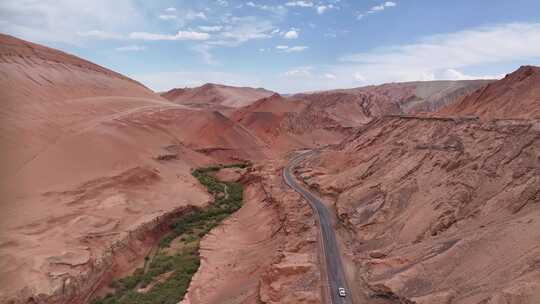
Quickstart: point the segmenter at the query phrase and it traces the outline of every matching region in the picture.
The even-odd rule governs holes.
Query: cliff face
[[[540,298],[540,270],[538,266],[540,227],[540,120],[530,118],[530,112],[508,111],[503,119],[489,119],[497,110],[499,99],[478,102],[481,119],[467,117],[397,116],[380,118],[361,128],[339,145],[323,150],[300,170],[299,174],[309,186],[332,199],[345,238],[350,240],[347,246],[348,256],[354,261],[358,284],[366,283],[362,293],[367,299],[393,298],[397,301],[412,301],[418,303],[536,303]],[[463,104],[470,105],[471,96],[487,94],[499,86],[514,87],[532,75],[521,70],[464,99]],[[539,81],[527,91],[519,92],[520,96],[535,96]],[[514,101],[516,109],[523,109],[533,105],[522,106],[521,101]]]

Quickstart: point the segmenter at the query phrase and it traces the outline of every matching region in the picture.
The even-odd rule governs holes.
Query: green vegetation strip
[[[145,266],[137,269],[132,275],[113,281],[109,286],[114,290],[102,298],[92,300],[92,304],[145,304],[149,303],[176,304],[184,297],[192,277],[196,272],[200,264],[199,245],[201,238],[224,219],[242,206],[243,188],[240,183],[220,181],[209,174],[224,168],[246,168],[250,164],[234,164],[232,165],[223,165],[200,168],[193,171],[193,175],[214,196],[214,203],[204,209],[199,208],[192,212],[178,218],[170,225],[171,231],[160,240],[158,248],[153,257],[145,257]],[[171,244],[176,238],[179,243],[174,246],[178,250],[171,250]],[[145,289],[144,293],[141,289]]]

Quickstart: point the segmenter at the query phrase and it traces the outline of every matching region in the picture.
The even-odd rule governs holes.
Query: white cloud
[[[448,69],[442,73],[441,76],[442,79],[453,80],[465,80],[484,79],[500,79],[504,77],[504,75],[486,75],[478,76],[468,75],[454,69]]]
[[[313,67],[309,66],[304,66],[306,67],[299,67],[286,71],[283,75],[283,76],[290,77],[299,77],[304,78],[311,77],[312,75],[311,71],[313,70]]]
[[[79,45],[88,39],[112,39],[115,35],[108,38],[102,33],[122,33],[135,24],[144,25],[141,21],[139,13],[131,0],[119,0],[115,1],[103,0],[86,1],[82,0],[45,0],[39,1],[1,0],[0,5],[0,18],[3,22],[2,26],[2,32],[32,41],[45,43],[56,42]],[[97,33],[98,29],[101,34]]]
[[[169,21],[174,21],[174,24],[179,28],[188,28],[191,23],[201,20],[208,20],[208,17],[204,11],[197,11],[190,9],[182,8],[176,9],[171,12],[167,11],[164,13],[158,15],[157,17],[162,20]]]
[[[284,93],[342,88],[402,81],[484,78],[499,78],[498,72],[483,73],[482,68],[488,68],[492,71],[509,72],[509,67],[527,63],[532,64],[540,62],[540,23],[530,24],[521,23],[475,28],[457,32],[426,37],[408,44],[396,45],[342,57],[342,62],[334,65],[306,67],[292,67],[274,75],[268,73],[252,74],[219,74],[214,73],[180,74],[160,74],[154,77],[134,75],[135,79],[139,79],[154,89],[160,89],[155,83],[161,83],[163,90],[188,84],[199,85],[209,81],[214,82],[229,82],[234,85],[261,86]],[[275,52],[283,52],[283,47],[277,49],[275,45],[272,49]],[[283,42],[283,46],[292,47]],[[171,84],[165,87],[162,83]]]
[[[339,35],[335,32],[329,32],[327,33],[326,34],[325,32],[324,37],[331,38],[335,38]]]
[[[309,1],[290,1],[284,4],[287,6],[292,7],[312,7],[314,6],[313,2]]]
[[[365,76],[361,73],[359,72],[355,72],[353,76],[355,80],[361,82],[365,82],[366,80]]]
[[[215,7],[208,10],[195,10],[186,6],[180,7],[169,7],[157,8],[162,12],[154,14],[148,6],[141,4],[134,0],[118,0],[114,1],[104,0],[87,1],[81,0],[43,0],[39,1],[21,0],[2,0],[0,4],[0,27],[3,32],[25,39],[41,43],[60,42],[69,44],[82,45],[90,40],[103,39],[178,40],[206,40],[209,45],[235,46],[254,39],[266,39],[276,35],[274,23],[280,16],[272,16],[265,18],[250,16],[237,17],[230,12],[221,12],[217,15]],[[173,21],[176,28],[182,30],[177,34],[164,34],[156,32],[153,16],[157,19]],[[212,19],[212,24],[205,27],[197,22]],[[224,7],[229,5],[227,1],[212,1],[216,4]],[[218,8],[222,10],[229,10],[229,8]]]
[[[360,13],[357,15],[357,19],[360,20],[367,16],[375,13],[380,12],[386,9],[386,8],[395,7],[397,6],[397,2],[387,1],[377,6],[374,6],[369,10],[366,12]]]
[[[127,52],[136,52],[146,50],[146,47],[142,46],[134,45],[127,45],[129,46],[124,46],[116,48],[115,49],[116,51]]]
[[[276,46],[276,50],[277,49],[284,52],[288,53],[297,52],[301,52],[306,50],[309,48],[306,46],[294,46],[290,47],[286,45],[280,45]]]
[[[165,91],[173,88],[190,87],[199,86],[209,82],[218,83],[235,86],[244,86],[261,87],[265,84],[259,79],[257,75],[243,75],[235,73],[229,73],[210,71],[199,71],[195,72],[191,71],[183,71],[181,72],[166,72],[130,75],[130,76],[146,85],[155,91]]]
[[[270,12],[279,15],[284,15],[287,11],[287,10],[284,6],[280,5],[273,6],[271,5],[255,4],[254,2],[250,1],[251,2],[247,2],[246,5],[247,6]]]
[[[326,3],[321,2],[316,5],[314,2],[310,1],[290,1],[285,3],[285,6],[290,7],[310,8],[314,8],[319,15],[321,15],[329,9],[338,8],[338,7],[333,4],[329,3],[325,4]],[[340,1],[335,1],[336,3]]]
[[[230,45],[232,46],[237,45],[240,43],[246,42],[250,40],[270,38],[271,36],[268,34],[263,32],[253,31],[248,30],[244,29],[245,30],[237,30],[223,33],[223,37],[227,39],[231,39],[232,40],[231,44],[226,41],[217,41],[216,45]]]
[[[246,17],[233,17],[224,21],[226,24],[225,30],[218,36],[218,40],[209,41],[208,43],[215,45],[235,46],[251,40],[262,39],[266,39],[272,37],[275,28],[271,21],[267,20],[262,20],[259,18],[252,16],[248,16]]]
[[[486,66],[492,66],[496,64],[511,64],[518,61],[525,63],[540,59],[540,23],[513,23],[486,27],[474,28],[457,32],[430,36],[424,38],[415,43],[378,48],[371,51],[343,56],[340,60],[346,64],[334,66],[332,72],[338,75],[353,75],[356,71],[367,77],[366,81],[373,84],[396,81],[405,81],[451,79],[468,79],[477,77],[457,72],[461,69],[474,70]],[[498,78],[498,75],[486,75],[477,78]]]
[[[211,50],[213,46],[205,44],[201,44],[193,47],[193,50],[201,55],[204,62],[209,65],[214,65],[218,63],[211,52]]]
[[[325,78],[330,79],[336,79],[337,77],[337,76],[331,73],[325,73],[324,76]]]
[[[306,46],[294,46],[289,48],[285,51],[288,52],[301,52],[308,49],[308,47]]]
[[[175,15],[167,15],[163,14],[165,15],[159,15],[158,18],[164,20],[170,20],[177,19],[177,16]]]
[[[199,19],[203,20],[207,20],[208,18],[204,12],[200,12],[189,9],[184,9],[179,11],[175,8],[172,10],[168,10],[171,8],[164,10],[168,13],[158,15],[158,18],[164,20],[173,20],[177,21],[178,25],[184,26],[190,22]]]
[[[122,39],[122,36],[118,34],[99,30],[91,30],[87,31],[77,32],[77,36],[83,37],[101,39],[105,40],[106,39]]]
[[[372,7],[371,10],[371,11],[375,12],[376,11],[381,11],[388,7],[395,7],[397,4],[395,2],[387,1],[380,5]]]
[[[200,19],[207,20],[207,17],[205,13],[203,12],[197,12],[190,10],[189,10],[184,14],[185,19],[190,20]]]
[[[229,5],[228,1],[224,0],[217,0],[216,3],[221,6],[224,7],[228,7]]]
[[[140,40],[148,40],[152,41],[165,40],[206,40],[210,38],[209,34],[204,32],[186,31],[179,31],[174,35],[164,34],[160,34],[144,32],[133,32],[129,34],[129,39]]]
[[[317,7],[317,13],[320,15],[324,13],[329,7],[325,5],[321,5]]]
[[[428,67],[432,69],[445,69],[451,67],[455,68],[486,63],[523,58],[540,58],[540,23],[531,24],[517,23],[488,27],[483,27],[446,34],[429,36],[413,44],[395,46],[378,49],[371,52],[355,54],[342,57],[341,61],[348,61],[371,65],[394,65],[400,67]]]
[[[222,30],[223,28],[223,26],[219,26],[220,25],[216,26],[199,26],[198,28],[203,31],[206,32],[218,32]]]
[[[294,29],[292,29],[284,33],[284,35],[283,35],[285,39],[297,39],[299,35],[298,32],[298,30]]]

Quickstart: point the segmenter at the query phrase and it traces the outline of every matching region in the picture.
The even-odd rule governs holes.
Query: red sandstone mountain
[[[285,160],[280,158],[287,150],[340,143],[324,149],[298,172],[308,185],[326,195],[337,215],[337,225],[355,300],[378,303],[536,303],[540,301],[539,248],[539,121],[531,118],[539,106],[534,102],[538,87],[527,72],[515,73],[484,90],[507,94],[510,87],[517,107],[508,109],[510,120],[489,120],[500,106],[506,106],[504,98],[485,99],[480,108],[463,98],[465,112],[455,111],[460,115],[481,115],[487,119],[384,116],[433,110],[485,84],[478,82],[392,84],[348,90],[339,90],[285,98],[265,93],[264,98],[234,99],[232,93],[223,99],[211,87],[202,100],[188,105],[227,110],[227,116],[215,111],[190,109],[159,96],[133,80],[72,55],[4,35],[0,37],[0,125],[0,146],[2,158],[0,228],[0,302],[29,303],[81,303],[112,275],[118,277],[136,268],[164,231],[158,227],[169,217],[183,212],[187,206],[206,206],[209,196],[189,173],[191,168],[205,164],[248,159],[258,163],[246,176],[245,206],[204,238],[201,247],[201,265],[185,299],[191,303],[271,302],[278,303],[320,303],[322,299],[315,218],[308,205],[282,183],[280,173]],[[503,83],[505,89],[494,89]]]
[[[459,102],[451,105],[441,110],[442,114],[450,115],[469,116],[479,116],[484,119],[505,118],[540,118],[540,68],[532,66],[523,66],[516,71],[508,75],[502,80],[492,83],[468,96]]]
[[[507,303],[535,303],[540,301],[540,268],[536,267],[540,253],[538,242],[540,234],[540,120],[533,118],[540,105],[536,100],[540,83],[535,81],[537,68],[525,67],[494,83],[444,110],[449,115],[479,115],[484,119],[458,117],[412,116],[396,116],[379,118],[362,127],[339,145],[325,149],[301,168],[298,173],[308,186],[321,192],[331,203],[337,214],[350,278],[359,287],[353,293],[357,300],[390,303],[443,303],[450,304]],[[507,115],[500,112],[500,107],[507,109]]]
[[[190,174],[190,169],[205,164],[245,160],[261,160],[278,153],[287,153],[280,147],[301,148],[314,144],[313,138],[284,135],[282,145],[271,146],[260,133],[215,111],[192,109],[166,100],[134,80],[72,55],[5,35],[0,35],[0,88],[2,92],[0,108],[0,139],[2,171],[0,175],[0,194],[3,200],[0,212],[0,302],[24,303],[38,297],[42,303],[83,303],[103,281],[131,270],[145,256],[161,235],[158,225],[169,217],[182,212],[188,206],[201,206],[208,203],[209,196]]]
[[[177,213],[188,205],[200,206],[208,203],[208,196],[191,175],[189,169],[204,164],[243,159],[260,159],[264,157],[264,144],[243,127],[218,112],[193,110],[166,100],[134,80],[69,54],[5,35],[0,35],[0,122],[2,126],[0,134],[1,157],[0,194],[3,200],[0,213],[0,303],[10,299],[22,303],[39,294],[48,303],[81,302],[110,271],[121,272],[127,267],[108,251],[113,244],[140,248],[120,257],[134,263],[144,256],[159,235],[145,234],[140,236],[141,243],[128,243],[126,236],[147,231],[157,217]]]
[[[351,89],[335,90],[293,95],[293,98],[305,99],[317,104],[317,106],[332,109],[327,111],[338,120],[354,125],[360,123],[365,123],[376,117],[391,114],[411,114],[421,112],[432,112],[463,97],[488,84],[492,80],[468,80],[464,81],[436,81],[393,83],[374,86],[369,86]]]
[[[341,121],[335,121],[329,118],[325,111],[321,111],[315,115],[311,110],[314,105],[304,100],[297,100],[290,98],[285,98],[277,94],[270,97],[261,99],[250,105],[236,110],[229,115],[231,119],[244,126],[268,144],[273,150],[280,151],[289,151],[293,149],[337,143],[350,133],[341,125]]]
[[[260,88],[238,87],[229,86],[217,84],[208,83],[202,86],[194,88],[175,88],[161,94],[162,97],[175,103],[186,105],[193,107],[212,108],[222,109],[231,108],[236,108],[248,105],[259,99],[267,97],[273,94],[273,92]]]
[[[239,108],[228,115],[235,121],[244,126],[276,150],[289,150],[295,147],[322,145],[339,142],[350,134],[351,128],[361,126],[381,116],[432,110],[461,98],[467,94],[491,81],[435,81],[433,82],[422,82],[387,84],[379,86],[372,86],[354,89],[325,91],[315,93],[297,94],[286,98],[277,94],[257,101],[247,106]]]

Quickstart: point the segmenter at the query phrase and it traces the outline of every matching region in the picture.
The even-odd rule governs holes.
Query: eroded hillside
[[[535,303],[540,300],[540,270],[538,266],[540,230],[540,121],[536,119],[522,119],[527,113],[508,112],[506,119],[484,120],[469,117],[397,116],[380,118],[362,128],[339,145],[323,150],[303,166],[298,173],[309,186],[325,195],[332,201],[339,220],[348,258],[354,261],[355,281],[362,289],[362,296],[369,300],[383,298],[416,303]],[[509,79],[514,79],[522,73],[521,69],[505,79],[490,85],[486,91],[506,86]],[[500,113],[498,108],[485,101],[484,107]],[[534,101],[536,88],[520,94],[531,94]],[[484,112],[485,117],[494,117]]]
[[[540,118],[540,112],[539,106],[540,100],[540,68],[532,66],[523,66],[515,72],[508,75],[503,79],[471,94],[459,102],[452,104],[441,110],[441,114],[446,115],[461,115],[478,116],[484,119],[510,118]]]
[[[138,267],[167,230],[170,221],[194,207],[203,207],[209,203],[211,197],[190,174],[193,168],[208,164],[247,161],[258,162],[286,154],[286,149],[268,142],[263,134],[214,110],[198,110],[170,102],[129,78],[74,56],[49,48],[3,35],[0,40],[0,86],[2,90],[1,118],[2,130],[1,142],[2,156],[1,193],[2,197],[0,249],[0,300],[12,303],[83,303],[112,279],[124,276]],[[302,139],[300,134],[283,134],[283,145],[291,149],[309,146],[314,142]],[[282,287],[265,291],[272,299],[289,296]],[[298,260],[311,262],[310,271],[315,273],[317,265],[310,260],[315,255],[312,250],[311,255]],[[272,265],[280,260],[277,247],[267,253],[273,256]],[[259,284],[250,285],[250,293],[259,294]],[[264,268],[254,276],[257,283],[268,269]],[[334,137],[321,138],[322,143],[337,141]],[[281,280],[280,276],[269,275],[266,281]]]
[[[262,143],[244,128],[218,112],[202,112],[171,103],[131,79],[71,55],[4,35],[0,38],[0,86],[2,90],[1,116],[2,132],[1,138],[2,156],[1,193],[2,197],[0,263],[1,299],[24,303],[31,300],[41,303],[61,303],[84,302],[94,289],[114,275],[133,270],[162,234],[168,219],[182,213],[190,206],[203,206],[209,202],[209,196],[190,174],[191,168],[204,164],[266,157]]]
[[[331,116],[337,119],[346,121],[351,125],[368,122],[372,119],[386,114],[412,114],[422,112],[431,112],[457,101],[478,89],[492,82],[492,80],[473,80],[469,81],[431,81],[396,83],[392,83],[375,86],[369,86],[350,89],[345,89],[293,95],[292,98],[304,99],[310,101],[318,108],[326,108]]]
[[[352,296],[374,303],[536,303],[539,299],[539,230],[540,123],[534,113],[538,107],[537,68],[527,67],[485,88],[486,81],[404,83],[282,97],[264,89],[236,88],[212,84],[193,89],[175,89],[159,96],[136,81],[77,57],[2,34],[0,38],[1,137],[2,157],[0,231],[0,301],[10,303],[82,303],[106,291],[109,281],[130,275],[142,265],[175,219],[199,207],[206,208],[213,198],[192,175],[193,168],[221,163],[244,162],[253,164],[249,170],[219,170],[220,179],[238,182],[245,186],[243,207],[199,236],[201,264],[182,303],[324,303],[325,288],[315,214],[301,197],[282,183],[281,172],[294,150],[321,148],[297,173],[313,190],[322,192],[337,215],[339,235],[351,278]],[[434,110],[454,103],[433,116],[398,116]],[[505,100],[524,103],[514,108],[505,104]]]
[[[161,93],[162,97],[175,103],[197,108],[205,108],[225,110],[249,105],[259,99],[271,96],[271,95],[275,93],[261,88],[237,87],[209,83],[202,86],[194,88],[177,88]]]

